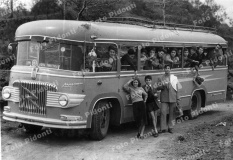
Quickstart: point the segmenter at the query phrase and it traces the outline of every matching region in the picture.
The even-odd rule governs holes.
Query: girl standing
[[[130,93],[130,95],[133,105],[133,110],[134,118],[137,123],[139,127],[138,133],[137,136],[138,138],[143,139],[144,129],[145,131],[145,125],[147,120],[146,113],[146,108],[145,103],[147,99],[147,94],[143,88],[142,89],[140,81],[138,78],[134,78],[134,79],[129,80],[123,87],[126,91]],[[144,100],[143,98],[144,95]]]

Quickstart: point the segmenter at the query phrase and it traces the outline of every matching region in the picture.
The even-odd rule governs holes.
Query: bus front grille
[[[47,91],[51,91],[55,92],[57,91],[57,87],[55,84],[39,82],[35,81],[29,81],[23,80],[25,81],[15,81],[13,85],[19,87],[20,92],[19,105],[19,109],[22,113],[23,112],[31,114],[46,115],[46,103]]]

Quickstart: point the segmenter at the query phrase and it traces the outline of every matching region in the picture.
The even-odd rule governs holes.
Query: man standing
[[[173,126],[172,122],[174,118],[174,109],[177,103],[179,103],[180,99],[179,100],[178,85],[178,81],[177,77],[169,73],[171,69],[169,65],[165,65],[164,68],[165,74],[160,78],[158,80],[157,90],[161,90],[160,96],[161,108],[161,117],[160,115],[161,130],[162,132],[166,132],[168,128],[168,132],[173,133]],[[167,110],[169,110],[169,119],[167,123],[167,121],[166,114],[167,116]]]

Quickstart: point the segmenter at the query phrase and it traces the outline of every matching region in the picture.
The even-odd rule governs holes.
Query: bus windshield
[[[83,62],[84,62],[83,43],[78,43],[72,44],[60,42],[46,42],[26,41],[22,41],[18,43],[18,52],[17,65],[31,66],[35,65],[40,67],[44,67],[58,69],[77,71],[81,71],[82,70]]]

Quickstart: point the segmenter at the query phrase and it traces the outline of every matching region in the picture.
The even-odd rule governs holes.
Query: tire
[[[191,118],[191,120],[198,117],[201,107],[201,102],[202,100],[200,92],[195,92],[192,97],[191,102],[190,110],[188,110],[188,116],[190,120]]]
[[[27,133],[37,133],[41,131],[42,127],[42,126],[33,125],[29,124],[23,124],[24,128],[25,128]]]
[[[110,118],[110,111],[108,107],[106,106],[110,105],[105,101],[99,101],[94,109],[97,112],[93,112],[92,122],[91,129],[90,137],[94,140],[101,140],[105,137],[106,137],[109,126]]]

